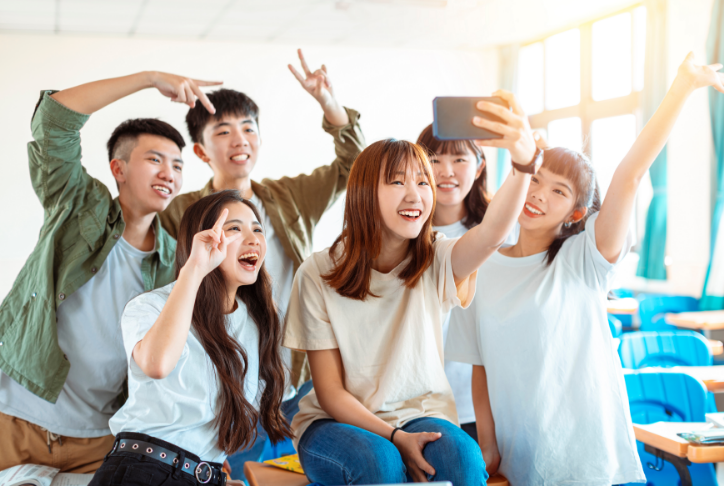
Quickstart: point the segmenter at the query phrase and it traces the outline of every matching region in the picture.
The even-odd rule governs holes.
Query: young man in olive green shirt
[[[105,186],[87,174],[81,163],[80,130],[92,113],[141,89],[154,87],[173,100],[194,106],[197,97],[213,113],[213,107],[198,87],[209,84],[170,74],[149,72],[90,83],[58,92],[43,91],[32,120],[33,141],[27,146],[33,187],[45,211],[40,238],[0,309],[0,470],[26,462],[56,467],[66,472],[91,473],[97,469],[114,442],[107,421],[120,406],[127,366],[120,333],[120,318],[125,303],[139,293],[160,287],[174,280],[175,241],[162,228],[157,216],[181,189],[183,137],[172,126],[155,119],[128,120],[116,128],[108,143],[110,166],[120,194],[113,199]]]

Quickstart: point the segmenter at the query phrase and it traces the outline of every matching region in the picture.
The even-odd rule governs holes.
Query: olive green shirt
[[[346,126],[333,126],[324,117],[322,126],[325,131],[333,136],[336,158],[330,165],[318,167],[309,175],[303,174],[293,177],[283,177],[277,180],[264,179],[260,182],[251,181],[251,190],[260,199],[286,254],[294,263],[294,273],[306,258],[311,255],[313,248],[312,238],[315,227],[324,213],[345,191],[351,168],[354,161],[365,146],[365,141],[359,122],[360,114],[356,111],[345,107],[350,121]],[[212,178],[203,189],[177,196],[160,216],[162,225],[172,236],[176,237],[182,216],[188,207],[200,199],[214,192]],[[298,386],[307,378],[304,364],[306,355],[299,352],[292,352],[292,384]]]
[[[105,185],[88,175],[81,163],[80,130],[90,116],[69,109],[49,96],[56,91],[43,91],[31,123],[33,139],[27,146],[32,185],[44,209],[44,220],[37,244],[16,279],[10,292],[0,306],[0,370],[36,395],[54,404],[62,389],[71,365],[58,344],[56,311],[59,304],[93,277],[123,233],[125,226],[119,201],[113,198]],[[154,218],[156,239],[154,252],[143,260],[141,271],[146,292],[174,281],[175,241],[161,227],[159,218]]]

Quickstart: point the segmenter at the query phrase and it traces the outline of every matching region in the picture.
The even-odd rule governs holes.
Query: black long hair
[[[218,446],[228,454],[251,445],[256,438],[256,424],[259,419],[273,443],[292,436],[291,430],[280,409],[285,385],[284,366],[280,351],[281,333],[280,317],[273,300],[271,280],[263,263],[254,284],[240,286],[235,294],[246,306],[249,315],[259,329],[259,363],[260,385],[264,387],[258,412],[245,396],[245,379],[248,368],[248,358],[245,350],[227,331],[224,310],[226,306],[226,287],[222,271],[218,267],[204,277],[196,297],[192,317],[192,325],[204,349],[211,359],[220,382],[219,395],[215,424],[219,431]],[[260,221],[259,214],[254,204],[243,198],[237,190],[226,190],[204,197],[186,209],[180,224],[176,254],[176,278],[190,256],[194,234],[212,228],[225,206],[234,203],[241,203],[249,206]]]

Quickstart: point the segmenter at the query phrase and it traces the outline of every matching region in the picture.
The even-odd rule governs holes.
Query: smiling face
[[[408,161],[408,163],[400,166],[402,170],[392,173],[389,181],[386,176],[386,170],[381,170],[378,188],[378,201],[384,227],[383,234],[400,239],[414,239],[419,236],[424,224],[430,217],[434,204],[434,197],[432,188],[420,165],[417,161]]]
[[[567,178],[542,167],[536,175],[532,176],[525,204],[519,219],[520,227],[526,230],[551,231],[557,234],[564,223],[580,220],[586,212],[576,208],[577,195],[575,191],[575,185]]]
[[[476,178],[480,176],[485,165],[484,160],[478,165],[478,156],[467,149],[463,154],[456,155],[450,154],[435,154],[430,157],[437,188],[437,205],[445,206],[463,207],[465,197],[469,194]]]
[[[194,151],[202,160],[210,165],[216,177],[228,181],[248,178],[255,166],[261,145],[261,140],[257,124],[252,117],[245,115],[240,116],[229,114],[217,120],[211,118],[202,133],[203,142],[194,144]]]
[[[266,253],[266,241],[263,228],[253,211],[248,205],[240,202],[235,202],[223,206],[229,210],[226,221],[223,226],[224,232],[228,237],[238,233],[243,234],[240,238],[229,244],[226,257],[219,267],[228,286],[237,288],[242,285],[250,285],[256,281]]]
[[[147,214],[164,211],[171,201],[181,190],[183,179],[182,175],[183,163],[181,156],[181,150],[173,141],[157,135],[141,134],[136,137],[134,146],[126,160],[114,159],[110,162],[112,172],[118,184],[121,202],[127,207],[134,208],[134,212],[141,214]]]

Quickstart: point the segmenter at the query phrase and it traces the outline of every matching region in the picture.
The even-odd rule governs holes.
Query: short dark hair
[[[234,90],[223,88],[207,94],[209,100],[214,106],[216,110],[215,115],[210,114],[206,108],[200,103],[197,103],[195,107],[190,109],[186,116],[186,122],[189,133],[193,143],[203,143],[203,131],[208,123],[212,120],[221,120],[225,115],[246,116],[252,118],[258,127],[259,108],[255,102],[244,93]]]
[[[173,142],[182,150],[185,146],[185,142],[182,135],[175,128],[169,124],[160,120],[151,118],[141,118],[139,119],[129,119],[120,124],[113,132],[107,143],[109,162],[115,158],[128,161],[131,152],[135,146],[139,135],[145,134],[158,136],[166,138]]]

